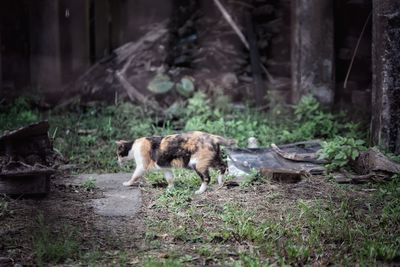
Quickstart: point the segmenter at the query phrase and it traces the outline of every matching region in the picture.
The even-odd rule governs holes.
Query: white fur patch
[[[134,172],[132,175],[131,179],[128,181],[123,183],[124,186],[130,186],[134,184],[138,179],[144,175],[145,171],[145,169],[143,163],[144,162],[143,158],[141,154],[141,145],[136,143],[135,142],[128,154],[123,160],[125,160],[134,159],[136,163],[136,167]]]
[[[199,190],[196,191],[195,194],[201,194],[206,191],[207,187],[207,183],[206,182],[202,182],[201,187],[200,186]]]
[[[219,185],[222,186],[224,182],[224,176],[221,174],[219,174],[217,178],[218,182]]]
[[[168,184],[168,188],[173,188],[174,186],[174,179],[173,175],[171,171],[165,171],[164,174],[164,176]]]
[[[188,162],[188,167],[192,168],[192,169],[196,166],[197,162],[197,159],[196,158],[192,156],[190,159],[189,164]]]

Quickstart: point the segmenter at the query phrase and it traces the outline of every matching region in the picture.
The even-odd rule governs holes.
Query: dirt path
[[[65,252],[67,259],[60,259],[68,262],[68,257],[84,259],[83,264],[91,264],[95,263],[100,254],[103,260],[118,258],[123,251],[137,251],[142,245],[142,238],[144,234],[144,223],[141,215],[142,199],[140,189],[136,187],[128,188],[121,184],[130,174],[118,174],[100,175],[92,174],[77,176],[56,177],[52,179],[50,192],[45,198],[26,198],[12,199],[6,198],[7,207],[0,215],[0,258],[4,259],[11,266],[16,263],[27,264],[37,264],[40,260],[50,261],[58,259],[58,255],[49,255],[53,250],[48,244],[64,249],[63,244],[77,244],[78,248],[71,252]],[[94,180],[95,189],[89,188],[84,184],[89,178]],[[46,250],[47,254],[38,259],[42,249]]]
[[[118,173],[114,174],[85,174],[72,177],[71,179],[65,180],[65,183],[78,186],[93,181],[93,185],[101,190],[104,197],[91,200],[89,204],[94,210],[96,214],[113,218],[121,216],[128,217],[134,217],[140,210],[142,203],[142,198],[140,189],[137,187],[126,187],[122,185],[123,182],[129,180],[131,175],[130,173]]]

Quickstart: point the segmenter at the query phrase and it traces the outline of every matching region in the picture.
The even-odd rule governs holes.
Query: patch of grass
[[[236,205],[232,204],[225,204],[223,212],[221,216],[222,220],[224,221],[227,228],[231,233],[232,237],[238,240],[243,240],[254,241],[262,239],[264,235],[263,228],[257,227],[253,220],[253,215],[246,211],[244,211]]]
[[[17,99],[12,104],[3,106],[0,109],[0,132],[6,130],[11,130],[20,127],[24,125],[33,123],[37,122],[40,118],[40,114],[37,110],[32,108],[31,101],[25,97],[21,97]]]
[[[180,259],[172,258],[161,259],[153,257],[147,257],[144,261],[140,263],[141,266],[146,267],[177,267],[184,266]]]
[[[9,209],[8,201],[4,195],[4,197],[0,196],[0,219],[9,215],[12,214],[12,210]]]
[[[360,139],[364,137],[357,124],[346,122],[343,115],[334,115],[324,110],[314,97],[304,97],[293,109],[287,108],[285,112],[277,112],[263,113],[246,106],[239,108],[234,106],[222,95],[213,100],[208,98],[204,93],[198,92],[185,102],[180,102],[167,110],[166,114],[161,118],[156,114],[142,107],[128,103],[122,103],[115,106],[109,106],[99,105],[90,107],[48,112],[45,116],[50,122],[50,135],[54,140],[54,146],[73,163],[78,165],[78,172],[109,172],[128,171],[133,168],[132,164],[122,169],[117,164],[115,152],[115,141],[120,139],[133,140],[141,136],[163,135],[181,131],[202,130],[236,139],[240,146],[246,146],[248,138],[254,136],[259,140],[261,146],[268,146],[272,143],[281,143],[318,138],[332,139],[337,135],[350,138]],[[28,99],[22,98],[11,105],[3,108],[0,117],[0,130],[8,130],[39,120],[42,115],[33,108]]]
[[[96,179],[92,178],[90,178],[86,180],[81,184],[81,187],[87,191],[91,191],[95,189],[96,187]]]
[[[62,228],[59,233],[52,232],[48,225],[46,224],[42,215],[37,217],[37,224],[36,229],[33,236],[33,248],[34,250],[36,263],[40,266],[43,266],[49,264],[56,264],[61,263],[68,259],[76,259],[79,255],[80,248],[79,243],[77,237],[78,233],[74,229],[70,229],[67,227]]]
[[[170,189],[168,190],[164,190],[164,192],[159,196],[157,200],[156,207],[159,208],[165,207],[169,209],[170,210],[175,211],[189,206],[192,199],[192,194],[193,194],[192,190],[188,189]]]
[[[247,254],[241,254],[240,257],[239,261],[237,261],[232,265],[235,267],[258,267],[265,266],[267,265],[263,265],[260,260],[259,257],[255,257]]]
[[[252,169],[250,175],[247,175],[244,180],[244,181],[240,183],[240,187],[242,188],[246,188],[253,185],[265,182],[265,178],[258,170],[254,169]]]
[[[80,260],[84,262],[86,266],[97,266],[102,259],[103,257],[103,252],[102,252],[98,250],[93,250],[85,253],[80,256]]]

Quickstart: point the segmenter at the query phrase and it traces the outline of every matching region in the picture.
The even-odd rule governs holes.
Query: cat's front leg
[[[137,166],[130,180],[126,182],[123,183],[124,186],[131,186],[136,183],[139,179],[141,177],[142,177],[145,172],[144,168],[140,166]]]

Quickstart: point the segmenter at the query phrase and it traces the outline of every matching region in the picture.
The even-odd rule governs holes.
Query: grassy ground
[[[123,220],[116,225],[96,215],[82,204],[89,199],[102,196],[100,191],[93,180],[74,189],[55,185],[49,198],[40,202],[0,199],[0,252],[14,259],[44,265],[60,263],[90,265],[187,266],[200,265],[220,266],[321,265],[386,265],[400,261],[400,184],[399,177],[386,184],[351,185],[341,186],[330,180],[328,176],[308,178],[297,184],[278,184],[256,176],[239,187],[218,189],[214,181],[210,191],[200,197],[192,194],[201,183],[194,173],[176,169],[177,184],[175,190],[166,190],[162,174],[150,173],[141,184],[144,201],[142,211],[135,221]],[[76,166],[76,172],[121,172],[115,160],[115,140],[190,130],[204,130],[237,139],[240,146],[245,146],[248,137],[256,135],[262,146],[309,139],[320,138],[328,140],[328,152],[345,151],[344,147],[366,137],[359,126],[353,123],[346,123],[344,115],[334,115],[321,109],[314,99],[306,98],[292,110],[278,106],[266,114],[245,107],[233,106],[222,96],[211,102],[202,94],[197,94],[185,103],[179,103],[170,108],[161,116],[131,104],[120,104],[116,106],[96,106],[59,111],[41,112],[34,110],[26,99],[21,99],[0,112],[0,130],[7,130],[41,119],[49,119],[51,127],[50,135],[54,140],[54,146]],[[349,154],[335,160],[336,167],[346,163],[347,157],[353,157],[356,146],[350,145]],[[132,170],[131,165],[124,170]]]

